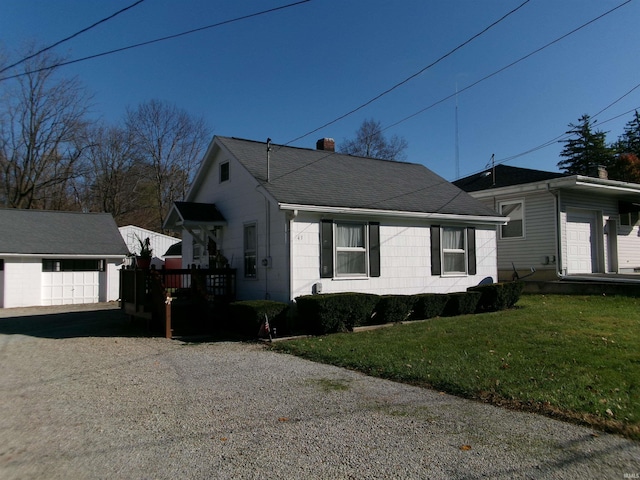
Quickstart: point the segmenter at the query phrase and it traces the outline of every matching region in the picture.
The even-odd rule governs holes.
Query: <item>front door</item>
[[[597,269],[597,254],[596,217],[594,212],[586,211],[582,212],[568,212],[567,217],[567,274],[573,274],[594,273]]]

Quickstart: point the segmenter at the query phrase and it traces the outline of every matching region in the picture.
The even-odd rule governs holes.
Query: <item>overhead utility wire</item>
[[[0,81],[11,79],[30,74],[42,71],[72,64],[104,56],[143,46],[188,35],[194,33],[213,28],[259,16],[292,7],[312,1],[313,0],[300,0],[300,1],[277,7],[231,19],[187,31],[132,45],[104,52],[73,60],[62,62],[26,72],[6,77],[0,78]]]
[[[513,66],[582,29],[616,10],[632,1],[628,0],[569,32],[526,55],[506,66],[482,78],[461,90],[442,99],[421,110],[390,125],[381,129],[380,131],[385,131],[424,112],[449,99],[455,97],[458,92],[467,90]],[[565,133],[548,142],[516,156],[514,158],[540,149],[555,143],[565,135]],[[303,165],[290,172],[285,173],[278,178],[284,177],[321,160],[336,153],[332,153],[324,156],[309,164]],[[320,127],[304,135],[278,147],[281,148],[324,127]],[[343,116],[326,125],[336,122]]]
[[[502,164],[538,150],[542,149],[557,143],[568,137],[569,133],[564,133],[542,144],[520,153],[496,161],[496,164]],[[633,87],[617,99],[590,117],[594,119],[623,99],[640,87],[640,83]],[[601,124],[607,123],[639,109],[640,107],[637,107],[622,113],[599,123]]]
[[[564,133],[544,143],[520,153],[494,161],[496,165],[501,165],[526,155],[563,141],[563,138],[567,138],[571,134]],[[640,106],[638,106],[615,116],[602,121],[600,124],[604,124],[617,119],[630,113],[640,110]],[[465,176],[468,176],[480,173],[486,170],[486,168],[484,168],[470,173]]]
[[[8,70],[49,50],[84,33],[89,30],[105,22],[130,9],[145,1],[143,0],[138,0],[138,1],[120,10],[109,16],[104,18],[85,28],[59,41],[36,52],[10,65],[0,69],[0,73],[3,73]]]
[[[534,55],[551,46],[606,16],[625,5],[633,0],[628,0],[576,28],[513,62],[461,89],[408,116],[382,129],[384,131],[400,124],[454,97],[460,93],[470,89],[490,78],[497,75]]]
[[[430,64],[391,87],[362,104],[342,115],[302,135],[297,137],[281,146],[286,146],[314,133],[343,119],[362,109],[423,73],[468,44],[498,24],[527,4],[531,0],[525,0],[524,2],[488,26],[484,29],[439,58]]]

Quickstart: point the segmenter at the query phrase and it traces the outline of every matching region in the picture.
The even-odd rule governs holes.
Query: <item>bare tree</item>
[[[162,226],[172,202],[184,198],[199,162],[209,140],[209,131],[203,119],[195,117],[173,105],[155,99],[138,106],[135,110],[128,109],[126,116],[126,127],[135,140],[136,157],[148,168],[149,179],[153,185],[154,203],[153,220],[157,229],[162,231]]]
[[[54,68],[43,68],[60,60],[46,52],[22,64],[25,74],[11,81],[5,80],[0,86],[3,90],[0,117],[0,196],[5,206],[16,208],[68,208],[71,202],[66,197],[69,193],[69,184],[78,174],[75,168],[84,147],[81,135],[84,129],[89,98],[77,79],[56,79]]]
[[[373,119],[364,120],[357,132],[354,139],[344,141],[343,146],[340,151],[348,154],[381,159],[400,161],[406,160],[405,150],[409,147],[405,138],[394,135],[388,139],[384,137],[381,123]]]
[[[121,127],[107,127],[99,125],[91,129],[89,136],[89,146],[85,152],[85,173],[83,177],[84,183],[80,187],[83,209],[111,213],[119,226],[131,223],[144,227],[155,227],[155,225],[148,223],[153,204],[148,177],[148,167],[136,161],[134,140],[131,132]]]

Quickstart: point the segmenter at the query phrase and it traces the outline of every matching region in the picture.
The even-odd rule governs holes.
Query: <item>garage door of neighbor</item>
[[[567,217],[567,272],[570,274],[593,273],[596,269],[597,261],[596,255],[597,249],[596,238],[596,233],[595,212],[588,212],[568,212]]]

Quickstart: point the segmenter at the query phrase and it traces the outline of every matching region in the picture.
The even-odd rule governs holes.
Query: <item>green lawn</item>
[[[640,439],[640,298],[593,296],[524,295],[513,310],[500,312],[435,319],[362,332],[298,339],[274,343],[273,348],[313,360],[350,368],[371,375],[432,388],[509,407],[539,412]]]

